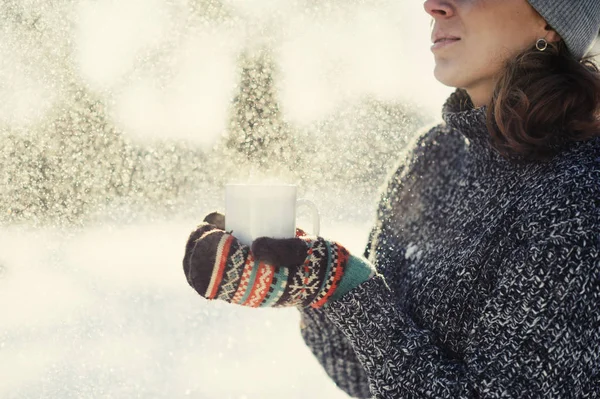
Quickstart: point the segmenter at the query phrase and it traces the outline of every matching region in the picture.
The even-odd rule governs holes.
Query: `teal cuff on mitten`
[[[334,301],[340,298],[345,294],[364,282],[368,280],[375,275],[376,271],[374,266],[367,260],[361,257],[350,255],[347,265],[338,287],[330,298],[330,301]]]

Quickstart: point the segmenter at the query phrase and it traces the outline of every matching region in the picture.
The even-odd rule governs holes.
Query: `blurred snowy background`
[[[430,77],[433,64],[429,49],[429,23],[419,1],[409,6],[390,0],[353,1],[263,0],[17,0],[0,2],[0,78],[1,180],[5,188],[0,194],[0,221],[71,225],[105,216],[121,222],[143,217],[150,212],[170,218],[174,212],[197,212],[207,184],[214,187],[234,177],[274,175],[313,188],[347,185],[348,178],[356,182],[357,190],[371,189],[415,125],[420,125],[424,116],[438,115],[446,92]]]
[[[295,309],[248,309],[200,299],[185,281],[180,264],[187,235],[206,213],[223,207],[222,184],[232,180],[275,178],[298,184],[302,194],[318,203],[322,214],[322,233],[362,252],[373,215],[378,189],[407,140],[417,129],[438,119],[442,102],[450,91],[432,78],[433,59],[429,51],[429,22],[419,1],[363,0],[7,0],[0,2],[0,318],[0,398],[344,398],[301,341]],[[301,215],[300,224],[308,225],[307,215]]]

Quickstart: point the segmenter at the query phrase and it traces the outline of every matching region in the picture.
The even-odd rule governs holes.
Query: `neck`
[[[489,105],[491,101],[494,88],[494,82],[481,82],[471,87],[465,88],[475,107],[478,108]]]

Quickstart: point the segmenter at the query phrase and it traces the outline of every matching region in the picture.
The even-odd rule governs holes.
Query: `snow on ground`
[[[185,240],[195,222],[112,226],[105,225],[76,230],[37,230],[15,227],[3,228],[0,235],[0,398],[200,398],[222,399],[287,398],[343,398],[348,397],[332,383],[303,342],[299,330],[299,315],[295,309],[250,309],[213,301],[209,303],[195,293],[186,283],[181,266]],[[333,237],[355,251],[361,251],[368,232],[367,224],[325,221],[321,235]]]

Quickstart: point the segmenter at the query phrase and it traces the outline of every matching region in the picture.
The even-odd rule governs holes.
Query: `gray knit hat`
[[[561,37],[572,55],[579,60],[590,50],[592,45],[600,30],[600,0],[528,0],[531,5]]]

